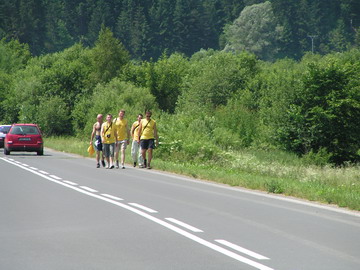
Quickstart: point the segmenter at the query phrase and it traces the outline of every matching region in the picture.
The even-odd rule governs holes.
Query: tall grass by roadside
[[[177,173],[200,179],[208,180],[233,186],[237,186],[291,196],[309,200],[332,204],[356,210],[360,210],[360,166],[352,166],[337,168],[326,166],[321,167],[313,165],[309,165],[303,160],[292,154],[279,151],[267,151],[249,149],[241,151],[225,152],[221,155],[223,160],[199,163],[195,163],[190,161],[178,162],[158,159],[155,152],[155,158],[153,164],[156,169]],[[88,156],[87,149],[89,145],[89,138],[81,140],[73,137],[51,137],[45,139],[45,146],[60,151],[78,154],[84,156]],[[130,155],[130,147],[127,147],[127,161],[131,164]]]

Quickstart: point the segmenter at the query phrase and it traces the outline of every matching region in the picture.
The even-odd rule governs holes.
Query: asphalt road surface
[[[44,156],[37,156],[33,153],[16,153],[6,156],[0,151],[0,270],[107,269],[178,269],[307,270],[360,270],[360,213],[294,199],[199,181],[157,171],[128,167],[124,169],[96,169],[94,160],[57,152],[46,149]]]

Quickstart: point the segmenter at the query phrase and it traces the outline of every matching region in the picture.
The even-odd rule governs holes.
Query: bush
[[[315,152],[312,150],[304,155],[302,158],[302,159],[305,163],[310,165],[325,166],[331,162],[332,158],[332,154],[328,152],[326,148],[321,148],[316,152]]]
[[[45,136],[49,136],[61,134],[71,134],[72,132],[71,126],[69,123],[69,109],[64,101],[58,96],[54,96],[47,99],[43,98],[40,102],[39,106],[37,108],[37,122]]]
[[[187,81],[183,85],[183,89],[178,104],[178,111],[202,112],[201,111],[211,112],[220,105],[226,105],[229,99],[240,89],[245,88],[246,82],[252,78],[258,71],[257,62],[255,56],[245,53],[235,55],[230,53],[219,52],[208,57],[202,58],[198,61],[192,61]]]
[[[302,78],[303,86],[299,91],[297,99],[288,108],[285,118],[284,124],[278,131],[280,141],[289,150],[294,151],[300,154],[305,154],[311,151],[318,153],[322,148],[327,150],[331,154],[330,161],[336,164],[340,164],[346,161],[357,161],[360,157],[355,153],[359,149],[360,141],[360,126],[356,124],[360,116],[360,92],[358,86],[353,84],[353,80],[359,80],[357,77],[360,73],[351,65],[344,66],[332,61],[326,63],[310,64],[307,71]]]

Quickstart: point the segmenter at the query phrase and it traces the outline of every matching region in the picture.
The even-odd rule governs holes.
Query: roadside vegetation
[[[170,160],[165,157],[159,157],[158,152],[165,146],[161,145],[155,152],[154,165],[156,169],[188,176],[193,178],[211,181],[236,187],[244,187],[250,189],[265,191],[269,193],[281,194],[318,202],[332,204],[360,211],[360,167],[355,165],[350,165],[342,167],[333,167],[329,165],[321,166],[310,164],[307,159],[300,158],[294,154],[276,150],[264,150],[248,149],[240,151],[222,152],[222,160],[198,163],[190,160],[181,162]],[[77,154],[85,157],[89,157],[87,152],[88,140],[85,140],[73,137],[49,137],[45,139],[45,146],[60,151]],[[133,163],[130,159],[130,148],[127,148],[127,156],[128,167]]]
[[[341,53],[336,52],[325,55],[307,54],[300,60],[283,59],[272,62],[260,61],[254,54],[243,51],[230,51],[201,50],[190,57],[177,53],[168,55],[164,53],[157,61],[134,61],[121,43],[108,28],[103,28],[93,48],[77,44],[60,52],[32,57],[27,46],[16,41],[0,41],[1,60],[0,65],[0,121],[4,123],[27,122],[37,123],[47,138],[45,145],[51,148],[85,155],[93,123],[98,113],[117,115],[120,109],[125,109],[128,122],[135,121],[137,114],[149,109],[153,111],[153,118],[157,121],[160,137],[160,146],[156,151],[154,163],[155,168],[228,184],[329,203],[360,210],[360,89],[360,50],[355,47]]]

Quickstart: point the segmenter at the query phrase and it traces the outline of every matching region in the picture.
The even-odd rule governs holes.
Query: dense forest
[[[93,47],[102,26],[109,28],[129,52],[132,59],[143,60],[158,59],[165,51],[168,55],[177,52],[189,57],[200,49],[229,50],[245,50],[255,53],[260,59],[271,60],[287,57],[299,60],[306,52],[311,51],[322,54],[345,51],[360,43],[360,1],[356,0],[272,0],[268,3],[264,0],[116,0],[109,1],[104,0],[1,0],[0,5],[0,38],[13,39],[28,44],[32,54],[38,55],[60,51],[80,42],[86,47]]]
[[[149,108],[158,122],[161,146],[156,151],[158,156],[174,161],[211,162],[221,163],[236,157],[236,151],[247,149],[283,150],[294,153],[319,165],[331,163],[338,165],[360,161],[360,65],[359,30],[360,2],[348,0],[336,1],[294,1],[176,0],[154,0],[150,1],[122,0],[107,1],[3,0],[0,4],[0,51],[0,123],[29,122],[38,123],[45,135],[69,135],[88,139],[97,113],[116,113],[123,108],[130,122],[136,119],[137,114]],[[316,46],[312,49],[308,34],[313,35]]]

